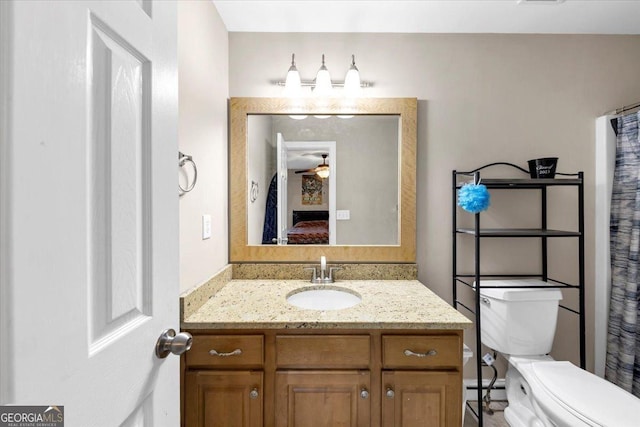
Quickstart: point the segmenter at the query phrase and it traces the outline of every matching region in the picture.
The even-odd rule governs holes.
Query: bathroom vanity
[[[182,357],[182,427],[266,426],[271,427],[389,427],[421,425],[449,427],[461,425],[463,329],[472,323],[417,280],[415,223],[417,111],[416,98],[328,99],[318,104],[316,99],[256,98],[230,98],[229,203],[229,265],[225,272],[181,298],[182,329],[193,334],[193,348]],[[288,177],[295,178],[295,169],[288,155],[306,145],[305,156],[326,148],[332,178],[323,181],[328,187],[329,244],[291,244],[283,230],[289,227],[289,203],[280,198],[289,193]],[[323,289],[335,285],[362,300],[351,307],[331,310],[323,307],[298,308],[286,298],[308,287]],[[320,259],[322,271],[325,257],[340,269],[336,284],[310,284],[306,263]],[[280,189],[275,213],[266,214],[267,191],[275,182]],[[363,171],[373,169],[386,187],[361,179]],[[389,200],[381,206],[373,204],[384,194]],[[278,235],[265,237],[265,228],[272,232],[275,226]],[[340,224],[335,224],[339,209],[343,210]],[[363,142],[376,149],[363,149],[358,143]],[[291,194],[300,195],[300,187],[295,187]],[[272,159],[279,159],[274,172]],[[381,238],[382,230],[391,237]]]
[[[462,353],[463,329],[471,325],[468,320],[416,280],[364,280],[342,281],[335,284],[360,296],[363,300],[353,307],[337,310],[302,310],[287,302],[287,296],[304,288],[319,287],[301,280],[231,280],[195,312],[183,319],[182,329],[193,333],[193,347],[183,357],[183,422],[185,426],[393,426],[408,425],[452,426],[461,425],[462,387]]]

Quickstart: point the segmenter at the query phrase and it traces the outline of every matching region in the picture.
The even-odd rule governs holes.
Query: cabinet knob
[[[386,391],[386,397],[389,398],[394,398],[395,394],[394,390],[391,388],[387,388]]]
[[[369,397],[369,393],[367,389],[363,388],[360,393],[361,398],[364,399],[368,399]]]
[[[257,388],[254,388],[250,391],[249,396],[252,399],[257,399],[259,397],[259,393]]]

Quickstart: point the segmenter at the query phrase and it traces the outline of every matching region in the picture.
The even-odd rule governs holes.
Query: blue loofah
[[[458,205],[465,210],[474,214],[485,210],[490,206],[490,194],[485,185],[479,184],[467,183],[461,187],[458,193]]]

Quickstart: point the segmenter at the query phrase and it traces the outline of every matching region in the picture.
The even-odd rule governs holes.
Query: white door
[[[120,1],[0,1],[2,93],[3,97],[1,155],[2,296],[0,334],[2,404],[33,405],[64,405],[65,427],[118,426],[179,426],[179,358],[173,355],[161,360],[154,355],[155,342],[163,329],[178,327],[177,83],[176,46],[176,7],[173,1],[126,0]]]
[[[329,245],[337,245],[337,226],[336,222],[337,200],[337,168],[336,164],[337,154],[336,141],[287,141],[283,143],[284,151],[282,155],[286,160],[288,157],[288,151],[323,152],[328,153],[328,158],[323,160],[330,166],[330,173],[328,179],[325,179],[325,183],[328,187],[329,200],[328,201],[329,223]]]
[[[287,203],[288,193],[288,186],[287,145],[281,133],[277,133],[277,163],[278,167],[277,174],[277,225],[278,233],[277,237],[279,245],[286,245],[288,241],[287,233],[288,227],[288,207]]]

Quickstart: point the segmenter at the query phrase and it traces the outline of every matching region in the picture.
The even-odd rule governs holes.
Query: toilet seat
[[[607,381],[579,368],[568,361],[550,361],[528,360],[519,357],[514,364],[528,382],[534,393],[536,402],[547,411],[551,419],[558,415],[565,420],[568,414],[588,426],[601,426],[630,427],[638,425],[638,415],[640,411],[640,399]],[[555,414],[561,407],[567,414]]]

